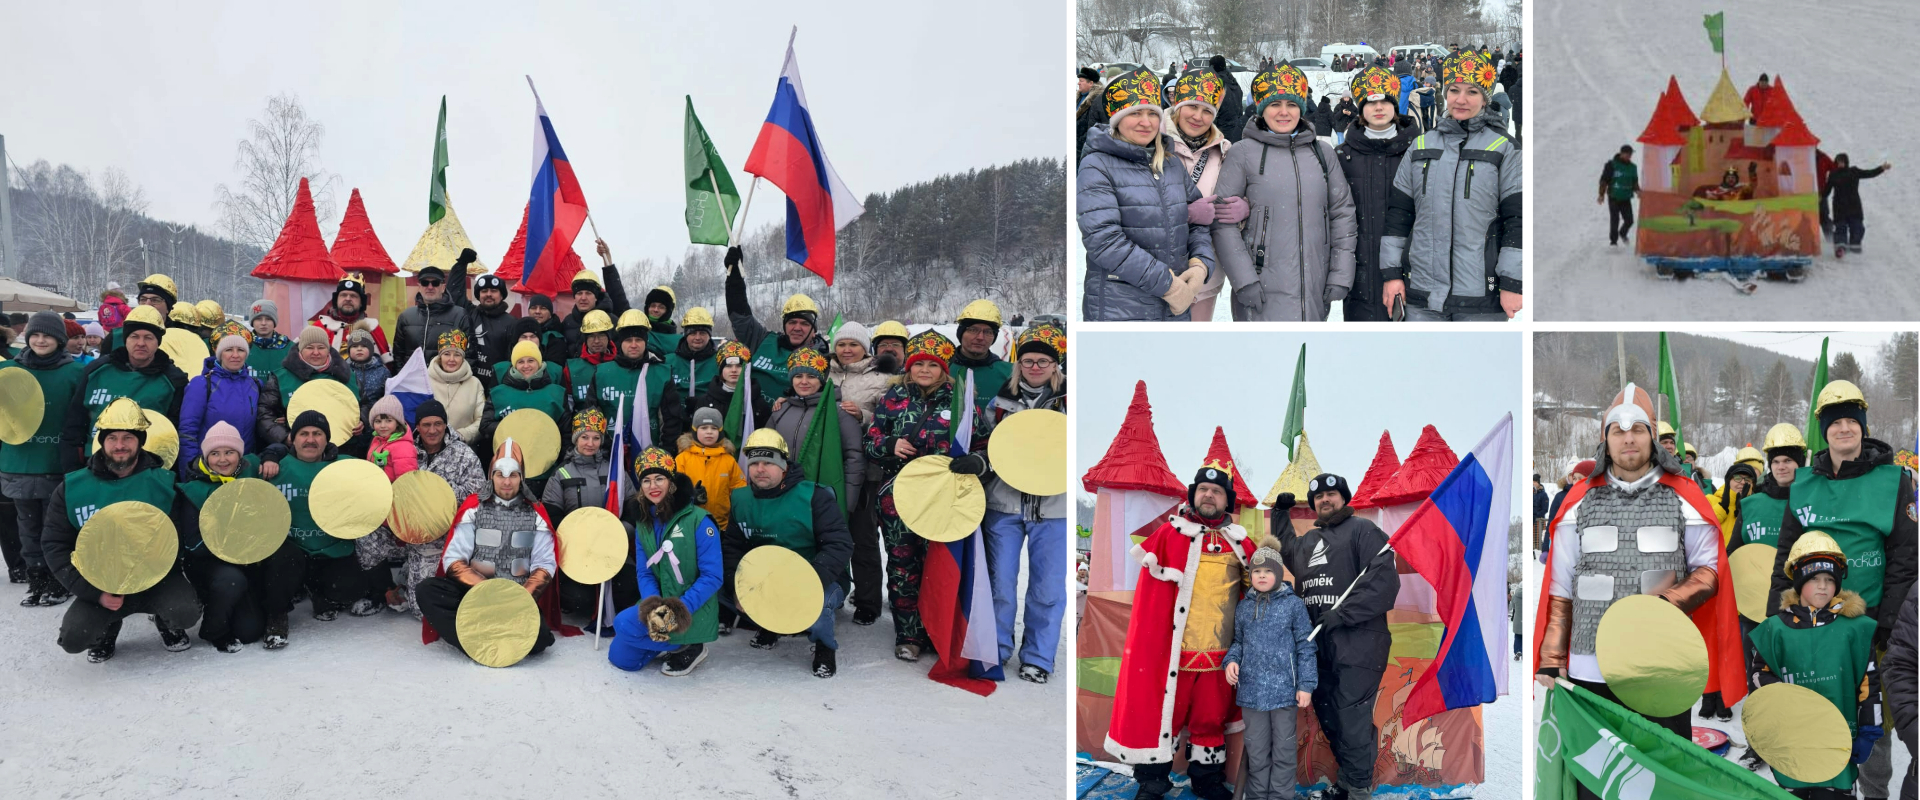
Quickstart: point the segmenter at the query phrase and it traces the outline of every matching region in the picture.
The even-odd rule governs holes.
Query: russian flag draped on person
[[[834,282],[835,232],[865,212],[863,205],[837,174],[828,159],[813,123],[791,38],[772,106],[742,170],[771,182],[787,195],[786,233],[788,258],[822,277],[830,286]]]
[[[928,542],[919,601],[923,621],[938,657],[928,676],[933,680],[985,696],[995,691],[994,681],[1004,681],[1004,670],[1000,664],[983,537],[979,530],[955,542]],[[954,411],[956,420],[950,455],[957,457],[967,454],[978,420],[975,413],[973,376],[970,372],[955,398]]]

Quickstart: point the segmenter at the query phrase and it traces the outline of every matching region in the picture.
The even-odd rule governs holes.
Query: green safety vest
[[[175,495],[175,485],[171,470],[155,467],[138,471],[128,477],[115,480],[104,480],[87,467],[66,474],[64,478],[66,513],[70,524],[77,530],[83,527],[91,516],[110,505],[126,501],[144,502],[170,515]]]
[[[313,519],[309,506],[309,495],[312,482],[319,473],[333,462],[325,461],[310,463],[290,455],[279,461],[279,471],[272,484],[288,499],[291,515],[289,535],[307,555],[328,558],[352,557],[355,552],[354,540],[335,538],[321,530]],[[344,460],[352,457],[340,456],[335,460]]]
[[[198,469],[189,465],[189,469],[195,470],[196,478],[192,480],[181,482],[177,485],[177,490],[191,502],[195,508],[202,508],[205,502],[212,493],[225,484],[215,482],[198,477]],[[235,478],[259,478],[260,461],[257,455],[243,455],[239,473]]]
[[[634,389],[639,382],[641,370],[626,368],[614,360],[598,365],[595,369],[595,396],[601,409],[607,418],[609,426],[613,426],[623,406],[628,425],[637,413],[634,400]],[[646,371],[647,400],[650,432],[656,446],[667,448],[670,444],[661,441],[662,397],[670,379],[666,364],[651,364]]]
[[[175,395],[174,387],[165,374],[147,375],[132,369],[123,369],[110,363],[90,372],[81,388],[83,405],[87,409],[90,428],[86,451],[91,453],[98,431],[91,426],[112,402],[123,397],[131,398],[143,409],[165,414],[171,412]]]
[[[650,326],[647,337],[649,349],[656,353],[671,354],[677,350],[683,334],[656,332]]]
[[[974,374],[975,394],[975,407],[983,412],[990,404],[999,391],[1009,383],[1013,375],[1014,364],[1008,361],[996,358],[993,363],[985,367],[971,367],[958,363],[957,359],[953,361],[950,370],[950,375],[954,382],[954,390],[957,395],[965,391],[966,376],[970,372]]]
[[[700,396],[718,376],[718,363],[713,357],[690,359],[675,354],[667,355],[666,366],[672,382],[680,391],[682,399],[691,403],[692,399]]]
[[[802,479],[789,491],[775,498],[759,498],[754,496],[751,484],[734,490],[731,494],[730,523],[738,525],[748,540],[749,548],[771,544],[791,549],[810,562],[817,551],[817,541],[814,534],[811,504],[815,491],[815,483]]]
[[[790,387],[790,382],[787,358],[794,350],[784,348],[785,336],[781,333],[768,333],[753,351],[751,366],[754,373],[752,380],[755,389],[769,404],[783,396]]]
[[[88,367],[76,361],[60,367],[44,370],[29,370],[42,390],[44,401],[42,422],[31,438],[22,444],[0,446],[0,473],[31,475],[53,475],[61,473],[62,430],[70,402],[79,389]],[[27,369],[14,362],[6,362],[1,368]]]
[[[1874,467],[1865,475],[1838,481],[1819,475],[1810,467],[1800,467],[1790,488],[1788,506],[1805,531],[1819,530],[1829,534],[1847,557],[1848,569],[1845,586],[1859,593],[1871,610],[1881,603],[1886,562],[1885,542],[1891,531],[1896,509],[1908,507],[1913,498],[1897,498],[1901,468],[1891,463]]]
[[[1763,493],[1757,491],[1740,500],[1740,522],[1734,533],[1729,553],[1741,546],[1758,543],[1777,548],[1781,529],[1788,504],[1786,500],[1777,500]]]
[[[339,380],[331,374],[324,371],[314,371],[312,379],[302,380],[282,366],[275,366],[270,373],[275,377],[283,409],[290,404],[294,393],[310,380]],[[344,383],[352,392],[355,398],[359,398],[358,376],[349,368],[348,379]]]
[[[582,408],[594,398],[593,389],[597,366],[583,359],[576,358],[568,360],[566,367],[570,401],[575,408]]]
[[[1851,732],[1857,732],[1858,693],[1872,657],[1872,637],[1877,626],[1872,616],[1864,615],[1857,617],[1838,616],[1833,622],[1814,628],[1792,628],[1779,616],[1770,617],[1752,631],[1751,638],[1755,650],[1782,680],[1814,691],[1836,707],[1847,721]],[[1798,782],[1776,771],[1775,776],[1782,787],[1795,788],[1814,786],[1850,789],[1856,777],[1856,766],[1850,763],[1834,779],[1819,783]]]
[[[1608,190],[1609,198],[1613,200],[1632,200],[1634,189],[1638,187],[1637,174],[1637,166],[1630,162],[1623,163],[1615,159],[1610,164],[1612,171]]]
[[[671,555],[678,556],[680,578],[676,578],[674,566],[665,555],[649,569],[658,583],[663,597],[681,597],[701,576],[697,560],[697,544],[695,540],[702,522],[711,519],[701,507],[689,504],[670,519],[662,528],[666,541],[672,544]],[[718,636],[717,615],[717,601],[711,596],[699,609],[692,609],[692,621],[687,631],[669,637],[667,642],[681,645],[716,641]],[[636,558],[641,568],[648,569],[646,563],[661,547],[651,524],[636,525]],[[707,534],[716,539],[711,545],[718,546],[717,533]]]
[[[250,347],[245,365],[250,371],[250,376],[258,380],[263,379],[268,375],[280,369],[285,357],[293,351],[291,344],[289,346],[276,349],[267,349],[256,346]]]

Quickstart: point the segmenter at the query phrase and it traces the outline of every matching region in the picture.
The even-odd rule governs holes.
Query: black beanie
[[[1224,57],[1216,54],[1210,58],[1209,63],[1211,70],[1217,74],[1224,76],[1226,72],[1226,61]]]
[[[1347,481],[1342,477],[1329,473],[1324,473],[1310,480],[1307,495],[1305,499],[1311,506],[1317,494],[1327,491],[1338,491],[1345,504],[1351,501],[1352,493]]]
[[[58,313],[50,311],[40,311],[32,314],[28,320],[24,334],[29,337],[33,334],[38,333],[50,336],[57,340],[61,349],[66,346],[68,339],[65,320]]]
[[[541,324],[530,317],[521,317],[516,320],[512,330],[512,341],[518,341],[519,337],[528,333],[539,335]]]
[[[1822,553],[1803,557],[1800,562],[1792,566],[1792,585],[1795,592],[1799,594],[1807,581],[1819,574],[1827,574],[1832,576],[1836,586],[1836,596],[1840,589],[1846,571],[1844,563],[1830,555]]]
[[[428,399],[416,407],[414,415],[415,425],[420,420],[431,418],[447,419],[448,415],[444,406],[438,399]]]
[[[313,427],[320,429],[325,436],[331,439],[331,431],[330,424],[325,416],[318,411],[309,409],[298,415],[289,431],[289,436],[296,434],[304,428]]]
[[[552,300],[547,295],[541,294],[533,294],[528,297],[527,302],[529,308],[540,307],[552,311],[553,307]]]
[[[1798,467],[1803,467],[1807,465],[1807,449],[1803,446],[1786,446],[1767,449],[1765,453],[1769,467],[1771,467],[1771,461],[1775,456],[1785,455],[1792,459]]]
[[[1226,470],[1210,466],[1204,466],[1197,472],[1189,490],[1189,507],[1196,507],[1197,488],[1202,484],[1211,484],[1221,487],[1227,496],[1227,513],[1230,514],[1237,510],[1237,497],[1234,489],[1232,475]]]
[[[1839,419],[1848,418],[1853,419],[1860,425],[1863,438],[1869,435],[1866,417],[1866,409],[1858,403],[1850,402],[1830,404],[1818,413],[1818,419],[1823,436],[1832,424]]]

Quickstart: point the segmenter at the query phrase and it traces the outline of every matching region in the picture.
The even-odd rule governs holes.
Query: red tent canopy
[[[333,260],[319,229],[307,179],[303,177],[300,181],[295,204],[276,241],[251,274],[254,278],[337,283],[344,274]]]
[[[523,216],[520,226],[510,244],[508,250],[492,273],[513,285],[513,291],[523,294],[532,294],[532,290],[521,283],[524,265],[526,236],[528,221],[528,210],[523,207]],[[561,269],[571,277],[586,268],[576,251],[569,249],[565,255]]]
[[[1373,495],[1388,482],[1401,465],[1388,431],[1383,430],[1373,459],[1354,494],[1350,506],[1359,509],[1374,507],[1372,500]]]
[[[1387,482],[1378,488],[1369,499],[1370,505],[1385,507],[1419,502],[1425,499],[1444,479],[1458,463],[1458,459],[1432,425],[1426,425],[1412,451]]]
[[[1083,475],[1083,488],[1090,493],[1102,488],[1146,491],[1185,500],[1187,488],[1169,469],[1153,429],[1151,407],[1147,397],[1144,381],[1137,381],[1135,392],[1123,424],[1103,458]]]
[[[1261,500],[1251,492],[1244,480],[1240,470],[1235,462],[1221,427],[1217,426],[1205,460],[1207,464],[1218,460],[1232,470],[1232,482],[1237,503],[1240,508],[1257,508]]]
[[[1688,139],[1680,131],[1700,125],[1700,121],[1690,109],[1675,78],[1671,74],[1668,88],[1662,92],[1653,115],[1637,141],[1648,144],[1667,145],[1685,145]]]
[[[332,247],[331,256],[336,266],[343,271],[367,271],[385,274],[396,274],[400,271],[378,239],[371,225],[358,189],[352,190],[349,203]]]

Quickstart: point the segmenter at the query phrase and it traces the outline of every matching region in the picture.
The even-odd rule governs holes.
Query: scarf
[[[255,349],[267,349],[271,350],[284,349],[290,346],[291,340],[287,336],[275,331],[263,336],[255,333],[250,346]]]
[[[60,367],[72,361],[73,357],[62,348],[46,356],[41,356],[29,348],[25,348],[14,360],[24,367],[34,370],[45,370]]]
[[[234,476],[224,476],[214,472],[206,466],[204,457],[196,457],[193,464],[200,474],[204,476],[211,482],[217,485],[221,485],[233,482],[238,478]]]

